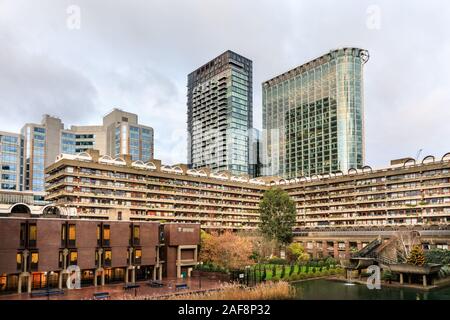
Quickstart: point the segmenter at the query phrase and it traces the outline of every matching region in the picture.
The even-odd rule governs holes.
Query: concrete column
[[[345,257],[348,258],[350,257],[350,244],[348,240],[346,240],[345,243]]]
[[[427,279],[426,275],[423,275],[423,286],[426,287],[427,285]]]
[[[177,278],[181,278],[181,249],[179,245],[177,248],[177,258],[176,262],[177,270]]]
[[[313,258],[317,258],[317,254],[316,241],[312,241],[313,251],[312,256],[313,254]]]
[[[323,256],[326,257],[328,256],[327,243],[327,241],[322,241],[322,246]]]
[[[134,267],[132,270],[132,278],[131,282],[134,283],[135,283],[136,270]]]
[[[28,283],[27,292],[30,293],[31,293],[32,289],[32,276],[30,272],[30,275],[28,277]]]
[[[160,265],[159,268],[159,279],[161,282],[162,278],[162,265]]]
[[[20,275],[19,274],[18,281],[18,292],[19,294],[22,293],[22,278],[24,278]]]
[[[411,284],[412,283],[412,279],[411,274],[408,274],[408,283]]]
[[[101,285],[104,286],[105,284],[105,273],[106,272],[102,271],[101,278]]]
[[[336,259],[340,258],[339,257],[338,243],[339,242],[335,241],[333,243],[334,252],[333,252],[335,260]]]
[[[62,289],[63,272],[64,271],[60,271],[58,277],[58,288],[61,289]]]
[[[403,284],[404,282],[403,273],[400,273],[400,284]]]
[[[125,279],[125,284],[128,284],[129,275],[129,271],[128,270],[130,269],[126,268],[125,273],[125,277],[124,281]]]
[[[94,285],[96,288],[97,284],[97,278],[98,274],[96,269],[94,272]]]
[[[156,279],[156,270],[157,266],[155,265],[153,268],[153,272],[152,277],[155,282]]]

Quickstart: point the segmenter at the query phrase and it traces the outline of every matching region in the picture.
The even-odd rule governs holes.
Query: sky
[[[450,2],[443,0],[394,1],[332,0],[305,1],[301,0],[119,0],[112,1],[93,0],[0,0],[0,130],[18,132],[25,122],[40,123],[43,113],[60,117],[66,126],[101,124],[102,117],[115,107],[138,114],[140,123],[152,126],[155,131],[155,157],[168,164],[183,163],[187,160],[186,92],[187,74],[228,49],[243,55],[253,61],[254,127],[261,129],[262,123],[261,83],[275,76],[337,48],[346,47],[360,47],[369,51],[370,59],[364,69],[365,139],[366,163],[376,168],[388,165],[391,159],[416,156],[421,148],[420,159],[430,154],[440,157],[450,150]]]

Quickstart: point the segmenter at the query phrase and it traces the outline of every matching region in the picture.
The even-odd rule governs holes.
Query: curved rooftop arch
[[[179,166],[175,166],[171,167],[172,171],[176,172],[177,173],[183,173],[183,169]]]
[[[50,204],[45,206],[44,206],[41,211],[42,215],[43,214],[60,215],[60,209],[56,205]]]
[[[157,169],[156,165],[152,162],[148,161],[150,162],[146,162],[145,165],[148,169],[154,170]]]
[[[75,155],[79,157],[84,157],[90,159],[88,160],[92,160],[92,157],[89,153],[85,152],[81,152]]]
[[[368,172],[372,173],[373,171],[372,167],[368,165],[366,165],[362,167],[362,172],[364,173],[368,173]]]
[[[422,163],[422,164],[426,163],[435,162],[435,157],[432,155],[427,155],[427,156],[423,158]]]
[[[449,152],[445,154],[444,154],[441,159],[443,161],[445,161],[450,160],[450,152]]]
[[[355,168],[349,168],[348,171],[348,175],[357,174],[358,172],[359,171]]]
[[[406,160],[405,160],[403,164],[403,167],[415,165],[416,164],[416,160],[414,158],[410,158]]]
[[[14,204],[9,208],[9,212],[12,213],[20,213],[31,214],[31,209],[28,204],[22,203],[18,203]]]

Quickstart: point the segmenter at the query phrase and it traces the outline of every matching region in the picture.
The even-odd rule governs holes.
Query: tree
[[[252,264],[251,256],[252,254],[252,242],[247,237],[243,237],[231,232],[226,232],[221,235],[202,233],[201,238],[201,246],[199,256],[201,261],[212,264],[227,270],[234,269],[241,269],[248,265]]]
[[[407,259],[407,262],[414,265],[419,266],[423,266],[425,263],[425,256],[422,248],[418,245],[414,246],[409,255]]]
[[[420,236],[418,232],[416,231],[400,231],[395,234],[397,245],[397,257],[400,262],[406,262],[408,258],[410,255],[412,249],[419,244],[420,244]]]
[[[450,264],[450,250],[440,249],[429,249],[425,254],[427,264],[428,263],[441,264],[445,265]]]
[[[301,244],[297,243],[293,243],[288,246],[287,251],[287,255],[288,261],[293,262],[299,262],[297,263],[305,262],[309,261],[310,257],[308,253],[305,252],[304,248]]]
[[[267,260],[272,257],[276,247],[277,247],[276,242],[276,241],[269,239],[265,237],[260,233],[251,238],[253,246],[253,252],[252,256],[256,259],[257,259],[257,262],[262,262]]]
[[[289,196],[287,192],[279,188],[271,188],[265,192],[259,206],[260,218],[261,222],[259,227],[263,235],[269,239],[275,240],[280,244],[285,245],[291,242],[293,237],[293,233],[292,228],[294,227],[296,218],[296,206],[294,201]]]

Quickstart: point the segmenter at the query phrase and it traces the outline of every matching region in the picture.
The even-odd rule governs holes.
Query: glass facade
[[[20,190],[21,166],[21,154],[23,153],[22,148],[22,140],[19,135],[4,133],[0,133],[0,189],[5,190]]]
[[[263,121],[265,158],[264,175],[278,175],[288,178],[328,173],[339,171],[347,172],[351,168],[362,168],[364,159],[363,96],[363,66],[368,56],[367,51],[353,48],[334,50],[333,51],[313,61],[292,70],[263,84]]]
[[[85,152],[86,150],[90,149],[94,149],[95,145],[95,134],[76,134],[75,137],[75,153]]]
[[[61,132],[61,153],[71,154],[75,154],[76,150],[76,135],[72,133],[65,132]]]
[[[31,187],[29,189],[36,191],[44,191],[44,180],[45,158],[45,151],[46,129],[39,127],[34,127],[33,130],[31,142],[32,146],[32,151],[29,155],[29,158],[27,159],[27,163],[31,170],[29,170]]]
[[[192,168],[209,167],[215,171],[228,170],[235,174],[246,174],[250,173],[249,158],[249,141],[248,132],[252,125],[252,61],[231,51],[227,51],[190,74],[188,80],[188,162]]]
[[[130,154],[134,162],[138,160],[146,162],[149,161],[153,158],[153,130],[150,128],[144,127],[137,125],[133,125],[126,123],[122,123],[115,128],[114,139],[114,148],[115,156],[117,157],[121,154]]]

